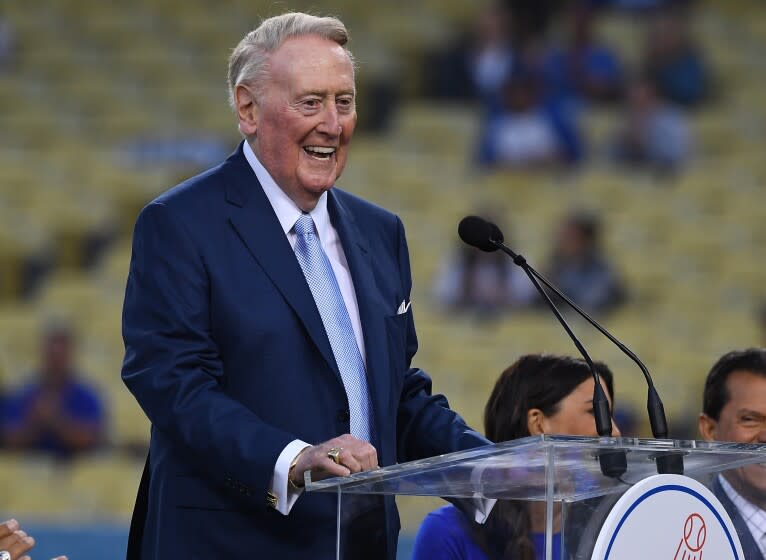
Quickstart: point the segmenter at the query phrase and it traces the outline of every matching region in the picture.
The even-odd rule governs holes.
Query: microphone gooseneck
[[[668,439],[669,433],[668,425],[663,403],[655,386],[648,369],[636,354],[601,325],[565,294],[549,281],[544,276],[527,264],[523,256],[515,255],[514,262],[532,274],[561,298],[582,317],[615,345],[638,366],[644,376],[647,386],[647,409],[652,435],[656,439]],[[683,456],[679,452],[670,451],[657,454],[655,458],[658,474],[683,474],[684,470]],[[517,260],[524,261],[522,266]]]
[[[524,256],[516,253],[504,243],[502,233],[496,225],[477,216],[470,216],[461,221],[460,227],[467,231],[466,237],[460,232],[461,239],[467,243],[488,252],[490,245],[502,251],[512,258],[513,262],[525,272],[544,299],[590,367],[596,381],[594,393],[594,414],[596,418],[597,430],[600,435],[611,435],[611,416],[606,398],[591,360],[549,296],[539,283],[544,285],[558,296],[589,323],[612,342],[640,368],[648,385],[647,407],[653,438],[662,439],[668,438],[668,427],[663,404],[648,369],[638,356],[614,336],[539,272],[528,264]],[[673,451],[656,456],[658,472],[662,474],[667,473],[683,474],[683,457]],[[599,415],[604,414],[604,408],[608,417],[609,433],[601,433],[607,423],[599,420]],[[606,473],[602,462],[602,471],[609,476],[619,476],[624,473],[624,469],[618,475]],[[621,468],[618,464],[611,469],[614,473]],[[599,391],[603,396],[603,404],[600,401]],[[623,454],[622,461],[627,466]]]
[[[594,413],[597,433],[601,436],[610,437],[612,433],[612,424],[611,413],[609,407],[609,403],[600,381],[600,376],[594,365],[590,356],[565,319],[547,293],[543,290],[535,276],[530,273],[527,266],[522,266],[532,283],[544,298],[549,307],[571,339],[588,366],[594,379],[594,395],[593,399]],[[502,250],[502,242],[496,242],[497,246]]]
[[[498,226],[478,216],[467,216],[461,220],[458,229],[458,234],[464,242],[485,252],[492,252],[499,249],[506,253],[513,258],[515,264],[519,265],[525,272],[534,286],[544,299],[586,362],[594,378],[595,383],[593,403],[597,432],[600,436],[610,436],[612,432],[612,422],[607,399],[600,382],[600,377],[589,355],[564,318],[552,300],[541,286],[523,257],[515,253],[503,243],[504,237]]]
[[[513,258],[515,264],[522,268],[567,333],[586,362],[594,379],[593,407],[596,430],[599,436],[607,437],[612,435],[612,417],[608,399],[601,383],[599,374],[589,355],[549,295],[542,287],[523,256],[515,254],[501,242],[494,242],[495,246]],[[620,450],[601,451],[597,454],[602,474],[608,477],[618,479],[627,471],[627,457],[625,452]]]
[[[648,385],[647,408],[653,437],[657,439],[666,439],[668,435],[668,426],[663,404],[648,369],[636,354],[615,337],[571,299],[536,270],[529,265],[524,257],[515,253],[501,242],[497,247],[510,255],[517,265],[528,271],[564,301],[590,324],[613,343],[639,367],[643,374]]]

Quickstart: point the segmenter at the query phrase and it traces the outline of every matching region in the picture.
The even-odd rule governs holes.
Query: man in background
[[[712,368],[705,382],[703,401],[703,410],[699,418],[699,430],[704,440],[766,444],[766,349],[754,349],[729,352],[721,357]],[[713,490],[728,512],[739,534],[745,556],[749,560],[764,560],[766,556],[766,463],[749,465],[728,471],[718,476],[713,482]]]
[[[626,289],[614,265],[602,246],[602,234],[601,221],[597,215],[582,211],[573,211],[563,218],[555,234],[553,252],[547,267],[549,279],[561,289],[564,293],[587,311],[597,313],[604,313],[615,309],[626,301]]]

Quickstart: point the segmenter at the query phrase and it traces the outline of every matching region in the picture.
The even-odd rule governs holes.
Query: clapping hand
[[[11,519],[4,522],[0,523],[0,560],[31,560],[31,556],[24,554],[34,547],[35,539],[21,529],[19,523],[15,519]],[[52,560],[67,560],[66,556],[60,556]]]

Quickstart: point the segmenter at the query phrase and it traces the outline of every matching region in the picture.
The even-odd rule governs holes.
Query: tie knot
[[[294,225],[294,230],[297,235],[303,236],[315,233],[315,225],[313,220],[310,215],[303,213],[297,220]]]

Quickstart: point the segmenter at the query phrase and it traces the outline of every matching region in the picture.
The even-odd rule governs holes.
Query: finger
[[[362,471],[372,470],[377,467],[377,452],[373,446],[366,442],[358,442],[348,450],[352,452],[354,457],[360,465]]]
[[[17,530],[10,534],[0,540],[0,550],[4,550],[10,553],[13,547],[19,543],[22,538],[27,535],[23,531]]]
[[[11,547],[7,549],[12,558],[17,558],[34,547],[35,541],[33,537],[29,536],[23,531],[20,530],[15,533],[19,538]]]
[[[21,537],[21,538],[9,548],[7,549],[13,559],[17,558],[34,547],[35,542],[33,537],[24,535],[26,536]]]
[[[344,449],[338,456],[339,465],[345,466],[351,473],[355,473],[363,470],[362,465],[357,459],[354,454],[353,451]]]
[[[11,558],[17,558],[32,548],[35,544],[35,539],[29,536],[25,533],[23,537],[20,537],[18,541],[11,545],[11,547],[6,549],[11,555]]]
[[[15,531],[19,529],[19,523],[15,519],[11,519],[0,523],[0,539],[1,539],[13,534]]]
[[[378,468],[377,451],[372,445],[368,445],[364,450],[362,459],[361,457],[359,462],[361,462],[365,471],[377,469]]]
[[[315,469],[311,470],[311,477],[312,481],[317,481],[332,477],[343,477],[348,476],[351,474],[348,468],[344,466],[335,464],[333,461],[328,459],[329,463]]]

